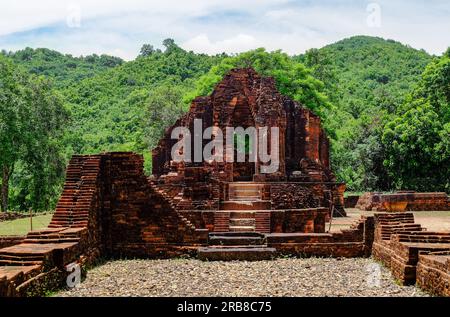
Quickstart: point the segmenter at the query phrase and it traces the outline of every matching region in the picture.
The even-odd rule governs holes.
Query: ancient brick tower
[[[197,97],[192,103],[189,111],[172,126],[166,132],[153,153],[153,165],[154,183],[167,197],[176,201],[178,210],[204,210],[231,211],[214,214],[215,223],[220,226],[220,230],[241,230],[274,231],[262,225],[267,214],[279,210],[324,207],[334,211],[335,215],[343,215],[343,193],[345,185],[337,183],[330,169],[329,156],[329,141],[321,125],[320,118],[311,111],[277,91],[273,78],[260,77],[252,68],[232,69],[215,88],[212,94],[206,97]],[[179,140],[170,138],[175,127],[187,127],[194,136],[194,119],[202,119],[203,129],[211,126],[220,128],[223,132],[227,127],[279,127],[279,168],[275,173],[264,174],[259,172],[260,162],[228,162],[210,162],[205,161],[197,162],[193,159],[189,162],[173,162],[171,155],[171,149]],[[236,210],[256,210],[266,212],[265,216],[256,212],[251,220],[243,221],[241,226],[237,225],[238,221],[227,220],[235,216],[242,220],[243,213],[233,215]],[[210,141],[203,139],[204,145]]]

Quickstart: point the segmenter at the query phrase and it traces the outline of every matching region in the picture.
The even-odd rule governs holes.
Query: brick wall
[[[285,255],[308,256],[343,257],[365,257],[370,256],[372,248],[374,233],[374,221],[373,217],[362,217],[359,221],[354,224],[352,228],[335,233],[300,233],[282,234],[274,233],[267,235],[267,241],[269,246],[276,248],[279,254]]]
[[[18,244],[22,242],[24,240],[25,236],[0,236],[0,249],[3,248]]]
[[[401,191],[391,194],[385,194],[377,192],[365,193],[359,199],[356,207],[362,210],[389,211],[393,212],[416,211],[450,210],[450,200],[446,193],[442,192],[419,193],[412,191]]]

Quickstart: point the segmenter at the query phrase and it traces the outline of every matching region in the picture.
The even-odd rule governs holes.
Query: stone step
[[[256,200],[227,200],[229,201],[224,201],[220,203],[220,209],[223,210],[266,210],[264,209],[270,210],[271,208],[271,201]]]
[[[230,200],[239,201],[255,201],[253,202],[261,201],[261,196],[234,196],[230,195]]]
[[[251,193],[258,194],[260,193],[260,189],[258,188],[234,188],[230,190],[230,193],[241,194],[245,195],[246,194]]]
[[[273,259],[276,255],[276,248],[243,246],[239,247],[213,247],[203,247],[199,248],[197,253],[200,260],[215,261],[234,261],[238,260],[251,261],[266,260]]]
[[[236,211],[232,210],[234,211],[230,211],[230,219],[237,219],[235,218],[242,219],[254,219],[256,214],[254,211]]]
[[[263,245],[265,242],[264,238],[257,236],[232,236],[222,235],[218,235],[216,236],[211,236],[209,239],[209,245],[217,245],[230,246],[255,245]]]
[[[218,236],[235,237],[255,237],[264,238],[265,236],[266,235],[257,232],[253,232],[249,231],[250,232],[229,232],[219,233],[213,232],[209,233],[209,236],[212,237]]]
[[[247,227],[245,226],[255,227],[256,222],[254,218],[230,218],[230,227],[242,226]]]
[[[41,261],[35,261],[17,260],[6,260],[0,259],[0,265],[3,266],[27,266],[42,265],[43,262]]]
[[[250,232],[255,231],[255,226],[231,226],[230,224],[229,229],[229,231],[236,232]]]
[[[235,197],[259,197],[261,196],[260,191],[256,190],[232,190],[234,191],[230,191],[229,194],[230,198]]]
[[[58,238],[50,239],[52,238],[43,239],[39,239],[27,238],[22,242],[27,243],[42,243],[40,244],[47,243],[53,243],[72,242],[79,242],[80,240],[80,238]]]
[[[4,255],[0,255],[0,260],[11,261],[43,261],[44,257],[45,256],[39,255],[25,255],[17,254],[13,255],[9,254],[2,254]]]

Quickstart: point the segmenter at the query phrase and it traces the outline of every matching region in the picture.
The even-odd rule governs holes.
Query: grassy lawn
[[[414,212],[415,217],[450,217],[450,211],[419,211],[415,212],[414,210],[413,214]]]
[[[23,235],[27,234],[30,230],[30,218],[22,218],[24,219],[19,219],[11,221],[6,221],[0,222],[0,236],[9,235]],[[33,216],[33,230],[42,229],[47,227],[53,215],[51,214],[47,214],[43,215]]]

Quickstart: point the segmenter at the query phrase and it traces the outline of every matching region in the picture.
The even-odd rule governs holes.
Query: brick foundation
[[[360,197],[356,206],[358,208],[362,210],[367,210],[395,212],[414,211],[441,211],[450,210],[450,200],[446,193],[442,192],[423,193],[419,193],[412,191],[401,191],[391,194],[386,194],[374,192],[366,193]]]
[[[0,236],[0,249],[3,248],[15,245],[20,243],[24,240],[25,236]]]
[[[448,296],[448,292],[445,285],[448,285],[447,257],[450,252],[450,233],[446,232],[430,232],[425,230],[418,224],[414,224],[414,217],[412,213],[386,213],[384,214],[375,214],[375,240],[373,244],[372,256],[377,260],[383,263],[386,267],[390,268],[393,276],[403,285],[417,284],[424,289],[434,294],[444,296]]]

